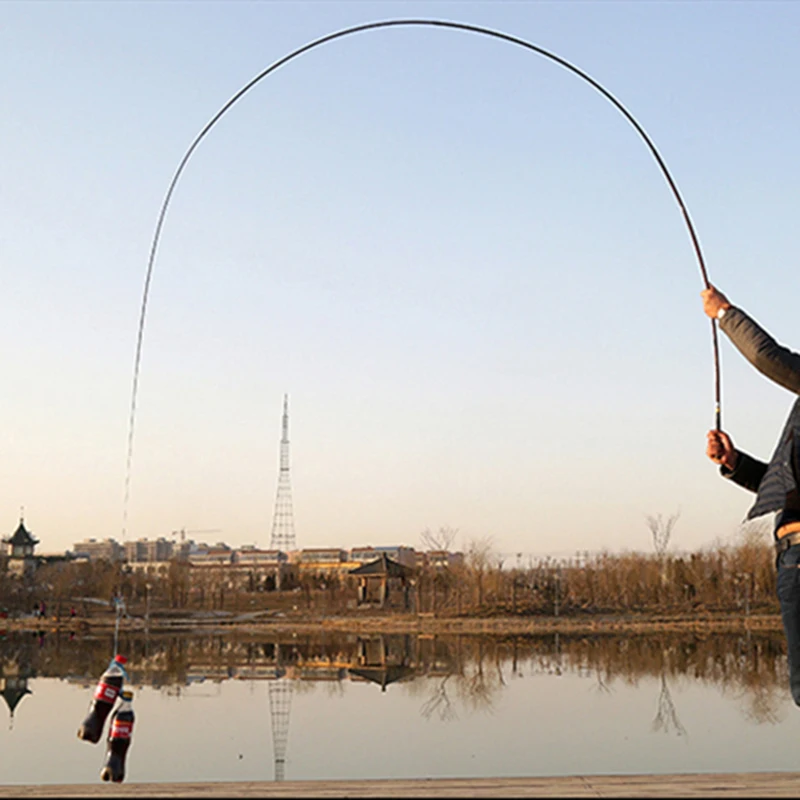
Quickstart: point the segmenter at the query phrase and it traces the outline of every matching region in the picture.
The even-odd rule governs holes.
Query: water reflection
[[[662,732],[668,734],[673,731],[679,736],[685,736],[687,732],[678,717],[678,714],[670,692],[666,674],[663,671],[660,677],[660,690],[658,698],[656,714],[652,724],[652,730],[656,732]]]
[[[280,645],[275,644],[275,669],[274,680],[270,682],[268,689],[273,742],[274,762],[274,781],[283,781],[285,777],[285,768],[293,685],[291,680],[287,678]]]
[[[410,695],[424,720],[451,723],[468,714],[491,714],[510,682],[543,675],[556,679],[570,674],[589,679],[595,693],[613,698],[616,687],[658,686],[651,730],[665,736],[688,737],[672,694],[674,685],[692,683],[714,688],[734,701],[747,724],[777,724],[790,703],[786,686],[786,662],[781,632],[759,634],[620,636],[606,635],[572,637],[561,634],[523,637],[307,634],[271,636],[238,634],[198,636],[122,636],[119,650],[128,656],[128,671],[133,687],[154,687],[172,697],[207,683],[213,694],[226,681],[263,681],[267,682],[274,756],[274,779],[284,780],[293,695],[324,690],[336,695],[350,682],[374,688],[373,701],[379,703],[384,692],[398,691]],[[43,714],[28,683],[33,678],[57,678],[77,686],[92,687],[112,656],[113,636],[74,638],[66,634],[13,634],[0,641],[0,690],[8,709],[10,728],[18,714]]]
[[[13,729],[14,715],[17,707],[23,698],[32,693],[28,685],[28,681],[33,676],[29,660],[22,658],[19,649],[16,653],[6,655],[0,662],[0,692],[8,708],[9,714],[9,729]]]
[[[384,692],[389,684],[404,680],[411,679],[416,675],[412,665],[414,658],[410,635],[379,635],[368,637],[359,637],[357,643],[357,665],[348,667],[348,674],[355,680],[361,679],[378,684]]]

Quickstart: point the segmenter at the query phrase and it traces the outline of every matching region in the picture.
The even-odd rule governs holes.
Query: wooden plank
[[[42,798],[113,797],[177,798],[182,797],[218,798],[224,797],[237,798],[264,797],[272,798],[395,797],[515,797],[574,797],[578,798],[667,797],[800,797],[800,773],[762,773],[711,774],[579,776],[553,777],[460,779],[341,780],[269,782],[224,782],[55,785],[0,785],[0,797]]]

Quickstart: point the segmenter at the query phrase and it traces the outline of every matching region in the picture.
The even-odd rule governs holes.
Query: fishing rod
[[[578,76],[605,97],[629,122],[647,146],[661,171],[680,210],[689,234],[706,290],[711,286],[698,237],[684,200],[664,160],[651,139],[636,119],[616,97],[588,74],[567,60],[544,48],[512,35],[472,24],[433,19],[391,19],[352,26],[323,36],[301,46],[271,64],[247,83],[224,104],[195,137],[181,159],[169,185],[159,213],[150,249],[141,305],[134,363],[134,372],[129,421],[127,465],[123,519],[123,539],[126,531],[135,416],[144,327],[150,286],[157,250],[167,211],[176,186],[189,160],[198,146],[225,113],[258,83],[281,67],[307,52],[338,39],[372,30],[407,27],[421,27],[453,29],[486,36],[513,44],[546,58]],[[721,385],[718,336],[716,320],[711,319],[715,394],[715,423],[717,431],[721,429]]]

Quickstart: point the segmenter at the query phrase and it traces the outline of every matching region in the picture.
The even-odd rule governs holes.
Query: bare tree
[[[482,607],[484,599],[484,582],[486,574],[489,570],[493,559],[492,548],[492,541],[490,537],[486,537],[479,539],[470,541],[467,550],[467,567],[473,578],[476,584],[477,590],[477,602],[479,610]]]
[[[658,559],[661,575],[662,583],[666,582],[666,554],[671,538],[673,529],[680,516],[680,511],[677,511],[664,520],[660,513],[654,516],[650,515],[646,516],[647,525],[652,535],[654,548]]]
[[[663,558],[669,545],[673,529],[680,516],[680,511],[673,514],[664,520],[660,513],[654,516],[649,514],[646,518],[648,527],[652,535],[654,548],[658,557]]]
[[[441,526],[436,533],[427,528],[420,534],[420,539],[423,547],[428,550],[434,550],[449,551],[454,543],[458,533],[458,529],[447,526]]]

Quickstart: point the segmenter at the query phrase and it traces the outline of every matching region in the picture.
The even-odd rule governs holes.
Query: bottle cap
[[[130,702],[133,698],[133,691],[129,690],[124,690],[120,692],[120,696],[121,700]]]
[[[118,654],[117,654],[114,659],[114,660],[123,665],[127,663],[128,658],[122,655]]]

